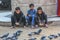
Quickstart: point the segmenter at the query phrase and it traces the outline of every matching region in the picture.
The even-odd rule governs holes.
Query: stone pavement
[[[6,33],[7,32],[11,34],[12,34],[16,31],[18,30],[22,30],[23,32],[22,33],[18,38],[18,40],[25,40],[23,39],[29,40],[27,39],[32,38],[28,36],[28,33],[36,31],[41,28],[42,29],[42,31],[40,35],[34,35],[32,36],[37,38],[37,40],[41,40],[40,39],[43,35],[48,36],[52,34],[58,35],[56,34],[60,33],[59,29],[60,31],[60,22],[55,22],[53,23],[49,25],[48,24],[48,28],[40,27],[40,28],[32,29],[28,27],[26,28],[21,27],[17,27],[14,29],[9,28],[11,27],[5,26],[7,27],[1,26],[0,27],[0,35]],[[60,40],[60,37],[59,37],[55,39],[52,40]],[[48,40],[49,40],[49,39],[48,38]]]

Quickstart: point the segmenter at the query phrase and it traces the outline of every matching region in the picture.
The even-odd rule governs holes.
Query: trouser
[[[24,26],[26,23],[25,16],[21,16],[20,18],[16,18],[15,16],[11,16],[11,22],[13,27],[17,21],[18,23],[19,21],[19,24],[23,23]]]
[[[31,15],[33,16],[27,16],[26,18],[28,25],[33,25],[34,27],[35,23],[35,15]]]

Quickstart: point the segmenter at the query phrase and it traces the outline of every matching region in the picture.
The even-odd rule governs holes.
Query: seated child
[[[29,7],[30,9],[28,11],[26,19],[27,18],[28,25],[32,25],[32,28],[34,28],[35,22],[34,24],[35,19],[36,11],[34,8],[34,4],[30,4]]]
[[[11,21],[13,29],[16,25],[20,25],[20,23],[23,23],[24,27],[26,22],[25,19],[25,17],[23,13],[18,6],[17,8],[16,6],[14,13],[11,17]]]
[[[38,7],[37,9],[36,20],[36,24],[38,24],[39,26],[40,22],[42,26],[44,24],[46,28],[47,26],[47,16],[43,11],[41,7]]]

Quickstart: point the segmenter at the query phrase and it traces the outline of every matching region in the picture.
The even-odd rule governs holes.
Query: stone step
[[[11,22],[0,22],[0,26],[11,26]]]

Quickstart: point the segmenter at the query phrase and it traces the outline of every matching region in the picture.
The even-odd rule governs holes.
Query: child
[[[33,29],[35,24],[34,22],[35,20],[36,10],[34,8],[34,4],[30,4],[29,6],[30,10],[29,8],[27,15],[27,20],[29,25],[33,25],[32,26]]]
[[[16,6],[14,13],[13,17],[12,15],[11,17],[11,21],[13,29],[17,23],[18,26],[20,23],[23,23],[24,27],[25,25],[26,20],[25,22],[25,16],[24,15],[18,6],[17,8]]]
[[[41,7],[39,7],[37,8],[37,12],[36,17],[37,15],[36,19],[36,23],[39,24],[39,22],[45,24],[45,27],[47,27],[47,16],[43,11]]]

